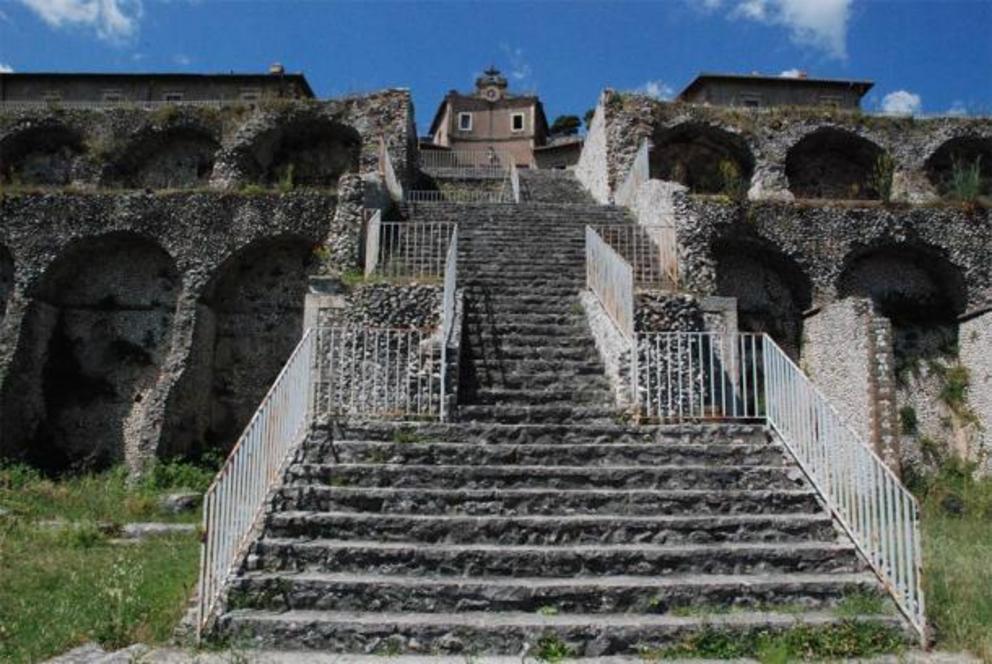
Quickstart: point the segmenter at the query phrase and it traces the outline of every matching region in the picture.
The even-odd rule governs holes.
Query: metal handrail
[[[450,342],[454,325],[457,282],[458,231],[457,226],[453,230],[447,253],[444,271],[444,285],[442,297],[441,340],[441,395],[440,418],[443,422],[448,417],[446,400],[447,392],[447,348]]]
[[[198,639],[219,608],[228,579],[237,569],[265,512],[266,498],[280,481],[291,458],[305,437],[312,416],[311,381],[316,335],[309,329],[294,350],[204,496],[197,624]]]
[[[672,289],[678,287],[678,249],[676,229],[672,224],[605,224],[593,226],[595,231],[633,267],[635,285],[646,287]]]
[[[512,155],[489,148],[488,150],[425,150],[420,152],[420,166],[422,171],[441,177],[473,179],[484,178],[502,178],[508,173],[510,166],[513,162]]]
[[[392,278],[439,278],[444,275],[447,257],[456,226],[455,222],[432,222],[382,221],[377,214],[370,221],[367,233],[365,270],[366,277],[376,274]]]
[[[893,598],[925,645],[927,641],[924,594],[922,588],[922,554],[918,502],[871,447],[848,425],[821,391],[768,336],[764,334],[763,370],[768,423],[779,435],[837,519]]]
[[[620,332],[628,339],[634,339],[634,318],[633,311],[634,289],[633,270],[630,264],[606,242],[591,226],[586,226],[586,250],[587,286],[596,296]]]
[[[920,637],[926,643],[925,607],[922,586],[922,559],[918,502],[872,448],[848,425],[827,398],[768,335],[697,332],[637,333],[631,352],[631,388],[638,417],[662,421],[683,420],[761,420],[775,431],[832,513]]]

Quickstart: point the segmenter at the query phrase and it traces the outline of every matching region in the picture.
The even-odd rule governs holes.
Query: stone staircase
[[[618,655],[653,656],[688,638],[715,631],[741,636],[789,630],[799,622],[825,629],[848,621],[837,609],[850,598],[882,597],[881,588],[784,450],[760,425],[633,426],[619,421],[577,294],[583,283],[583,225],[629,221],[620,209],[578,203],[565,207],[523,203],[519,205],[411,206],[412,215],[459,221],[459,279],[467,291],[457,423],[346,423],[314,431],[298,454],[272,504],[262,532],[229,594],[219,633],[250,646],[372,654],[532,655],[553,652],[582,656]],[[857,618],[887,630],[902,630],[901,618],[888,610]],[[551,196],[568,181],[557,173],[545,190],[541,178],[526,178],[533,196]]]

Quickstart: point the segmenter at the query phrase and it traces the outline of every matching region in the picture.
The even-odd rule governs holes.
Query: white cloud
[[[634,91],[660,100],[670,100],[674,94],[673,88],[660,80],[652,80],[646,82]]]
[[[686,0],[693,6],[705,12],[726,8],[728,17],[737,20],[747,20],[782,26],[788,30],[792,41],[801,46],[809,46],[825,52],[832,57],[843,60],[847,57],[846,41],[850,10],[853,0]]]
[[[129,41],[136,36],[143,13],[142,0],[19,0],[34,12],[45,22],[53,28],[79,28],[93,30],[98,38],[113,43],[121,43]]]
[[[509,73],[511,78],[518,82],[528,81],[532,75],[532,68],[525,56],[523,48],[517,47],[512,47],[505,43],[501,43],[500,48],[508,60],[510,65]]]
[[[919,113],[922,107],[922,101],[920,95],[909,92],[905,90],[899,90],[886,94],[883,98],[881,104],[881,112],[894,115],[914,115]]]
[[[0,73],[13,73],[14,71],[13,67],[8,64],[0,62]]]
[[[173,56],[173,62],[178,65],[184,67],[190,65],[192,61],[188,55],[180,53]]]
[[[779,77],[786,78],[799,78],[803,76],[804,72],[797,68],[793,68],[782,71],[779,75]]]
[[[964,102],[960,100],[955,100],[952,104],[950,108],[946,111],[946,115],[953,117],[964,117],[969,114],[968,109]]]

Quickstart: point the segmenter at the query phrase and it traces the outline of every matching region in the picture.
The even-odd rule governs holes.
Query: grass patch
[[[7,517],[0,521],[0,662],[31,662],[46,659],[86,642],[96,641],[107,648],[120,648],[135,642],[160,643],[167,641],[181,616],[197,578],[199,543],[194,536],[154,539],[138,544],[123,546],[110,544],[92,524],[83,523],[73,528],[57,530],[43,529],[24,519]]]
[[[534,658],[541,662],[546,662],[550,664],[556,664],[570,658],[575,656],[574,651],[556,635],[552,634],[548,634],[540,638],[531,653]]]
[[[673,646],[656,649],[642,648],[640,655],[645,661],[660,661],[672,658],[706,658],[729,659],[751,657],[763,662],[781,663],[812,659],[827,659],[849,657],[866,657],[900,652],[905,648],[904,635],[898,630],[881,624],[869,622],[846,621],[837,625],[825,626],[798,625],[782,632],[759,630],[743,633],[711,628],[704,629]]]
[[[921,500],[922,517],[924,572],[923,576],[928,618],[938,648],[944,650],[968,650],[987,662],[992,662],[992,479],[975,479],[970,465],[948,460],[943,463],[941,471],[934,476],[914,479],[913,488]]]
[[[888,613],[888,604],[885,598],[878,593],[865,591],[846,594],[834,611],[840,617],[855,618],[859,616],[878,615]]]
[[[107,648],[119,648],[135,642],[162,643],[170,638],[191,594],[198,575],[199,541],[192,535],[156,538],[123,546],[110,542],[107,526],[136,521],[198,521],[199,514],[168,515],[158,508],[161,495],[177,488],[200,490],[212,471],[177,462],[161,463],[138,484],[129,484],[123,469],[51,480],[23,465],[0,466],[0,506],[8,513],[0,518],[0,662],[31,662],[46,659],[89,641],[96,641]],[[38,523],[49,519],[68,522],[63,527],[53,528]]]

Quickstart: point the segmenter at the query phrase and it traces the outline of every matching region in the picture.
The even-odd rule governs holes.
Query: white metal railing
[[[439,418],[442,400],[442,368],[437,330],[428,330],[335,326],[318,328],[317,351],[317,370],[314,382],[316,411],[321,417],[426,418]]]
[[[441,395],[440,420],[446,420],[448,415],[446,399],[447,393],[447,348],[450,342],[454,325],[457,284],[457,266],[458,244],[457,227],[455,227],[447,250],[444,272],[444,284],[442,298],[441,336]]]
[[[594,226],[595,231],[632,266],[634,273],[634,280],[637,285],[667,288],[675,288],[678,284],[678,255],[676,230],[673,225],[663,224],[610,224]]]
[[[742,334],[732,338],[713,332],[638,332],[635,337],[630,357],[632,399],[639,417],[660,421],[715,419],[726,420],[757,419],[765,417],[763,385],[760,374],[762,337],[754,334]]]
[[[198,600],[197,633],[199,637],[219,606],[227,580],[236,570],[264,513],[267,495],[279,481],[296,448],[303,442],[312,416],[311,381],[316,335],[308,329],[274,382],[204,496],[202,544]]]
[[[650,156],[651,142],[646,139],[641,143],[625,179],[614,195],[614,204],[631,207],[635,200],[638,187],[650,179]]]
[[[586,252],[587,286],[597,297],[622,334],[633,340],[634,332],[634,317],[633,313],[634,293],[633,271],[631,265],[620,256],[591,226],[586,226]]]
[[[922,560],[918,504],[912,495],[873,450],[847,424],[823,394],[772,340],[765,334],[762,370],[764,378],[767,421],[780,436],[832,512],[879,577],[925,644],[926,640],[925,604],[922,589]]]
[[[726,335],[704,332],[637,333],[631,353],[631,387],[638,416],[654,420],[762,420],[778,434],[826,504],[921,637],[926,641],[925,610],[921,579],[922,562],[918,502],[868,444],[850,428],[829,401],[767,334]]]
[[[428,222],[382,221],[376,214],[369,223],[366,237],[365,275],[378,274],[393,278],[439,278],[443,276],[447,257],[456,226],[455,222]]]
[[[450,178],[476,179],[481,178],[504,178],[514,160],[511,155],[491,149],[485,150],[424,150],[420,152],[420,164],[421,170],[435,176]]]

